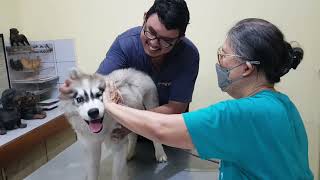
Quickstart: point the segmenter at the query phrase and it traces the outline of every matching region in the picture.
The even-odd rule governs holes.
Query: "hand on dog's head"
[[[72,68],[70,71],[69,76],[69,78],[65,80],[64,84],[59,88],[60,96],[59,94],[59,99],[64,100],[66,100],[72,98],[74,91],[72,87],[72,81],[77,81],[82,73],[82,72],[76,68]]]

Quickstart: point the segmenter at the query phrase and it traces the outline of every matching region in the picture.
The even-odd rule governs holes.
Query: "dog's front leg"
[[[113,166],[112,173],[112,180],[127,180],[129,179],[128,175],[127,160],[128,142],[126,141],[127,142],[123,142],[118,145],[117,146],[114,150]]]
[[[137,141],[138,135],[132,132],[132,134],[131,132],[128,136],[129,144],[128,142],[128,147],[127,160],[131,160],[135,154],[135,150]]]
[[[167,160],[167,156],[163,148],[162,144],[158,143],[154,141],[153,142],[155,150],[155,156],[157,161],[160,162],[166,162]]]
[[[84,163],[86,164],[87,175],[86,179],[89,180],[98,180],[99,172],[100,168],[101,150],[101,142],[97,141],[83,140],[82,143],[84,146],[85,151],[87,159],[88,160]],[[79,139],[80,141],[80,138]]]

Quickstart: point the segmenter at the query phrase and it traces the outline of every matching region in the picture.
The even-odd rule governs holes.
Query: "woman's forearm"
[[[159,137],[156,130],[157,130],[161,127],[161,123],[155,119],[159,119],[161,120],[161,116],[160,119],[158,114],[152,112],[139,110],[120,105],[113,103],[108,103],[107,112],[116,120],[121,124],[126,127],[132,131],[145,137],[152,140],[159,141]]]
[[[134,132],[154,141],[171,146],[176,147],[188,149],[194,148],[185,124],[181,114],[169,115],[152,112],[149,111],[139,110],[124,106],[113,103],[107,103],[106,106],[107,111],[114,119],[127,128]]]

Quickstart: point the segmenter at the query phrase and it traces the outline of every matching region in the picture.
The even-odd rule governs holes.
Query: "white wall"
[[[258,17],[266,19],[277,25],[284,33],[288,41],[297,40],[305,50],[305,58],[296,71],[292,71],[284,78],[277,88],[289,95],[299,108],[305,123],[320,124],[320,94],[320,75],[319,46],[320,38],[318,32],[320,28],[320,0],[284,0],[280,1],[276,0],[263,1],[259,0],[227,0],[223,1],[213,0],[189,0],[188,3],[191,14],[191,19],[187,34],[199,48],[201,61],[199,74],[195,90],[193,102],[191,108],[194,109],[205,106],[229,97],[221,92],[217,87],[216,75],[214,65],[216,61],[216,49],[222,44],[228,29],[240,19],[248,17]],[[104,57],[107,50],[117,35],[130,27],[142,24],[143,13],[151,6],[153,0],[141,0],[137,1],[125,0],[121,1],[111,0],[41,0],[5,0],[0,7],[0,31],[8,35],[8,29],[15,26],[31,40],[75,38],[79,67],[88,72],[95,72],[99,64]],[[312,150],[310,156],[310,163],[314,171],[318,175],[319,165],[319,151]],[[319,140],[319,136],[308,131],[308,135],[313,134],[311,147],[318,148],[316,144]]]

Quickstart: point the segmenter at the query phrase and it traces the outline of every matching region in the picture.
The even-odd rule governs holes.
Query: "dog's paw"
[[[21,124],[17,126],[20,128],[26,128],[27,126],[27,124],[21,123]]]
[[[3,135],[7,133],[6,129],[0,129],[0,135]]]
[[[157,153],[155,154],[157,162],[161,163],[166,162],[167,162],[167,155],[164,153]]]

